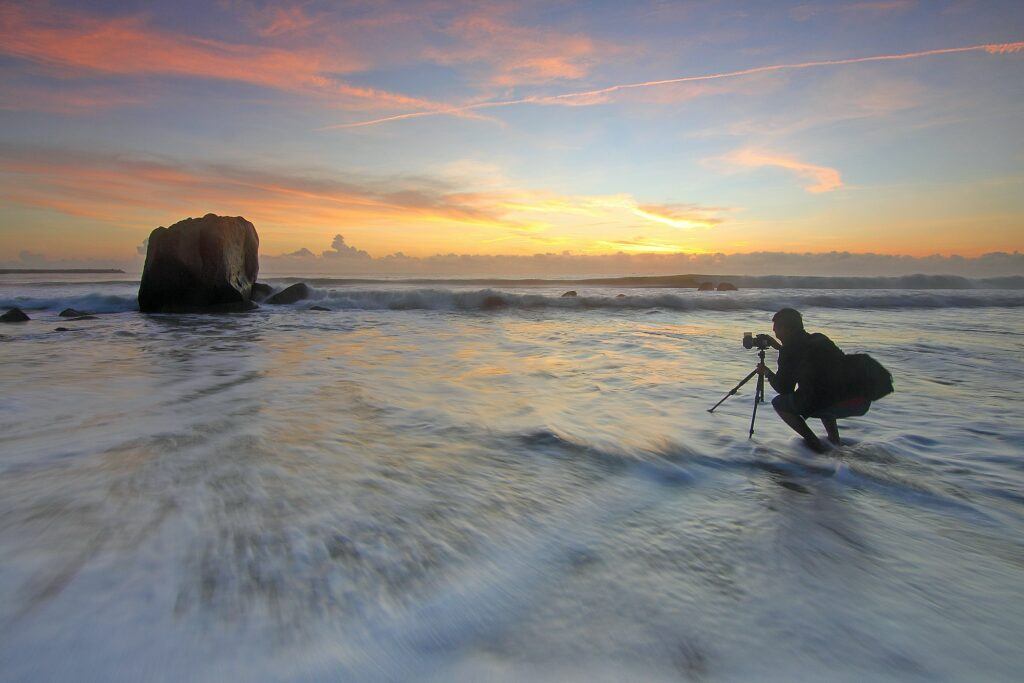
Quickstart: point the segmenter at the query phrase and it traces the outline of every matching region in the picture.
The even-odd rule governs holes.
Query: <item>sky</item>
[[[314,272],[427,271],[443,262],[445,269],[547,272],[662,272],[717,263],[759,272],[1024,274],[1024,80],[1024,4],[1018,0],[689,1],[299,2],[35,2],[0,2],[0,266],[140,265],[140,247],[153,228],[208,213],[244,216],[257,226],[262,261],[283,269]]]

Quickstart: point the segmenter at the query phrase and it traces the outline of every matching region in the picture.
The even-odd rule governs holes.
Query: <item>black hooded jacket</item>
[[[844,353],[824,334],[803,331],[783,345],[778,358],[778,371],[769,381],[774,389],[781,394],[795,393],[797,404],[801,409],[801,414],[807,414],[832,405],[849,397],[844,378]]]

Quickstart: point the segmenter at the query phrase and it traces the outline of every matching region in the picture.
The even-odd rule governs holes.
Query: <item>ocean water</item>
[[[48,276],[0,278],[0,308],[20,305],[34,320],[0,329],[0,680],[106,681],[1019,680],[1024,664],[1024,290],[753,289],[727,293],[605,287],[316,282],[315,301],[226,315],[142,315],[133,309],[137,283],[112,278]],[[755,366],[756,354],[740,346],[743,332],[770,332],[772,311],[787,304],[800,308],[811,331],[824,331],[847,352],[869,352],[892,370],[897,391],[860,418],[840,422],[846,446],[815,456],[762,404],[750,439],[753,382],[711,415],[706,411]],[[70,322],[55,315],[66,305],[98,313],[98,319]]]

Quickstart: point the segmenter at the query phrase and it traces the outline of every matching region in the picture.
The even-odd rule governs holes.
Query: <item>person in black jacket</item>
[[[773,316],[775,339],[771,339],[771,345],[779,350],[778,371],[774,372],[762,365],[766,377],[778,394],[771,403],[781,418],[802,437],[809,447],[818,452],[824,451],[824,447],[805,422],[806,417],[818,417],[826,429],[829,441],[837,445],[841,442],[836,419],[866,414],[871,402],[861,396],[852,395],[844,376],[844,353],[824,334],[807,332],[804,328],[801,313],[791,308],[783,308]]]

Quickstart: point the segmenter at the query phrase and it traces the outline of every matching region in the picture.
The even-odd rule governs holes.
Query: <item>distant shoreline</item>
[[[124,274],[126,271],[119,269],[0,269],[0,274]]]

